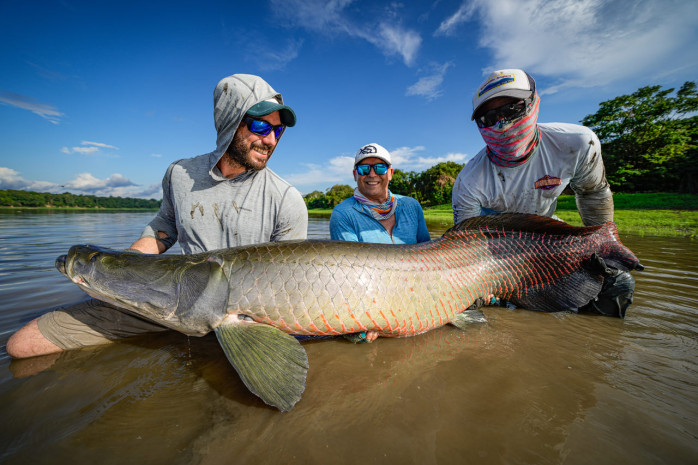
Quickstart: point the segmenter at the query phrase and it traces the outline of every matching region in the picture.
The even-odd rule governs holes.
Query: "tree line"
[[[162,201],[151,199],[130,198],[114,197],[100,197],[92,195],[79,195],[68,193],[56,194],[19,190],[0,190],[0,206],[11,207],[49,207],[90,208],[131,209],[158,209]]]
[[[646,86],[629,95],[624,95],[601,103],[597,112],[584,118],[582,123],[594,131],[600,138],[607,179],[613,192],[626,193],[676,192],[698,194],[698,93],[695,82],[689,81],[683,84],[673,96],[674,88],[662,90],[661,86]],[[451,195],[454,181],[464,165],[452,162],[445,162],[436,165],[420,173],[395,169],[390,186],[391,192],[416,198],[424,207],[451,203]],[[335,185],[323,192],[314,191],[303,197],[308,208],[330,209],[353,194],[353,187],[346,185]]]
[[[390,191],[396,194],[405,195],[415,198],[424,206],[438,205],[451,202],[451,195],[455,178],[465,165],[453,162],[442,162],[422,172],[406,171],[395,169],[390,184]],[[345,199],[353,195],[354,188],[347,185],[334,185],[325,192],[314,191],[304,196],[306,204],[309,209],[325,209],[332,208]]]

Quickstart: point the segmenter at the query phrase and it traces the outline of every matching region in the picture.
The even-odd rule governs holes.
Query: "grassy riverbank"
[[[614,219],[621,234],[632,234],[662,236],[680,236],[698,238],[698,195],[664,193],[648,194],[614,194],[614,200],[615,208]],[[564,195],[559,198],[556,215],[563,220],[574,225],[581,226],[582,222],[577,211],[574,196]],[[441,221],[452,226],[453,220],[453,214],[451,204],[424,208],[426,221]],[[328,216],[332,213],[330,209],[323,210],[310,210],[310,215]]]

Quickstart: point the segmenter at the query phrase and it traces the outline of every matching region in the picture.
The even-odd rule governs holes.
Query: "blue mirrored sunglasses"
[[[378,163],[373,165],[367,164],[359,164],[355,166],[356,170],[359,175],[364,176],[369,174],[372,167],[376,175],[383,175],[387,173],[389,166],[385,163]]]
[[[273,128],[275,137],[278,141],[285,130],[286,126],[282,124],[275,126],[268,122],[261,120],[255,119],[247,115],[243,120],[243,122],[247,127],[249,131],[257,135],[264,136],[268,135]]]

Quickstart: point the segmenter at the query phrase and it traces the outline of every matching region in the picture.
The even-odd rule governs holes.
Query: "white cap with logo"
[[[385,148],[378,144],[374,143],[370,143],[360,148],[357,152],[355,156],[355,165],[359,164],[363,159],[373,157],[378,158],[382,160],[389,165],[391,165],[391,157],[389,152]]]
[[[535,92],[536,87],[534,79],[524,71],[519,69],[505,69],[492,72],[483,82],[478,88],[473,97],[472,103],[473,107],[472,120],[480,106],[487,101],[496,97],[511,97],[523,99],[531,97]]]

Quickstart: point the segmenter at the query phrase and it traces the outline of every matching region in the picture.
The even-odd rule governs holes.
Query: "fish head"
[[[154,255],[135,253],[87,245],[72,246],[67,255],[60,256],[56,261],[56,268],[90,296],[128,310],[148,319],[188,334],[206,334],[214,323],[224,315],[229,293],[229,284],[218,261],[205,255],[186,256],[182,255]]]

